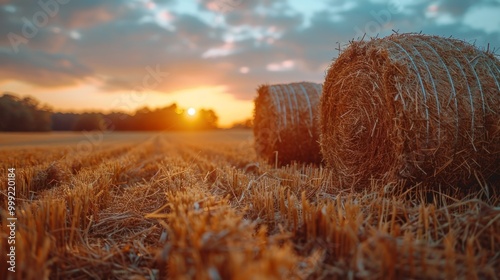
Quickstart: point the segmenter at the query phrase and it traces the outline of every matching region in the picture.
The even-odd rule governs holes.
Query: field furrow
[[[257,158],[247,134],[201,133],[197,139],[196,134],[171,133],[154,136],[138,143],[99,146],[89,153],[67,152],[63,158],[59,148],[44,148],[45,161],[37,154],[36,164],[19,167],[17,218],[16,261],[19,265],[17,279],[131,279],[162,279],[166,277],[174,279],[318,279],[345,278],[368,279],[424,279],[465,278],[496,279],[500,265],[500,197],[495,186],[487,186],[461,197],[453,192],[432,192],[418,188],[406,189],[396,185],[379,186],[374,183],[362,191],[339,187],[334,172],[320,166],[293,164],[279,169]],[[38,178],[34,171],[47,173],[42,183],[33,183]],[[2,231],[1,248],[8,248],[6,241],[7,233]],[[0,268],[5,272],[6,256],[2,254]],[[19,151],[12,151],[12,155],[20,156]],[[0,279],[8,276],[0,273]]]

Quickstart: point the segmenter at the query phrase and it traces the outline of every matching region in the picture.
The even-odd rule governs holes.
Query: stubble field
[[[59,134],[4,134],[0,135],[1,227],[0,279],[344,279],[498,279],[500,271],[500,198],[498,185],[484,185],[468,191],[410,188],[372,183],[363,190],[354,190],[336,183],[335,171],[321,167],[296,164],[286,167],[278,168],[257,158],[251,131],[218,131],[193,133]],[[9,202],[7,188],[9,168],[15,168],[15,272],[9,272],[9,230],[7,223]]]

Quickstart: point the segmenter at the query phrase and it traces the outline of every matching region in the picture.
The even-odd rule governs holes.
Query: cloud
[[[295,62],[292,60],[284,60],[284,61],[277,63],[269,63],[266,67],[267,70],[273,72],[275,72],[288,71],[293,69],[295,65]]]
[[[489,2],[492,2],[490,1],[466,0],[457,1],[449,0],[442,0],[437,3],[439,13],[440,12],[449,13],[455,17],[459,17],[464,15],[470,8],[478,4]]]
[[[209,11],[217,13],[232,13],[236,11],[248,10],[251,11],[255,10],[260,7],[265,8],[278,8],[282,7],[287,4],[287,0],[224,0],[198,0],[198,9],[205,11]]]
[[[52,54],[34,50],[27,50],[23,52],[23,56],[12,56],[10,51],[4,48],[0,48],[0,73],[1,81],[14,80],[20,80],[37,85],[50,87],[67,86],[76,85],[81,81],[92,75],[92,70],[80,63],[71,56],[56,54]]]
[[[257,13],[253,10],[235,10],[225,16],[226,23],[231,26],[243,26],[266,27],[272,27],[278,31],[282,30],[286,30],[301,25],[303,21],[303,17],[300,13],[288,14],[280,13],[272,14],[264,12],[262,13]]]
[[[435,15],[429,17],[429,1],[415,1],[398,7],[385,1],[365,0],[354,2],[343,0],[324,1],[327,7],[305,12],[295,1],[248,0],[199,0],[190,11],[185,9],[186,2],[167,0],[72,1],[58,7],[58,12],[26,43],[22,43],[17,54],[12,49],[8,34],[12,32],[21,35],[24,27],[23,17],[29,20],[42,8],[29,0],[11,1],[4,0],[0,9],[0,81],[15,80],[47,87],[60,87],[92,82],[105,92],[131,90],[142,83],[148,67],[157,68],[169,74],[154,90],[167,94],[196,87],[221,87],[238,99],[251,100],[259,84],[308,80],[321,83],[327,67],[338,54],[337,48],[346,46],[349,41],[366,33],[370,36],[385,36],[396,30],[400,32],[421,32],[476,41],[477,45],[500,46],[499,31],[468,23],[475,20],[474,12],[480,8],[499,6],[498,1],[491,0],[458,2],[449,0],[436,1]],[[444,14],[453,19],[446,22]]]
[[[210,69],[214,66],[203,62],[202,56],[206,51],[216,47],[221,44],[220,31],[205,24],[197,18],[190,15],[177,15],[174,22],[175,32],[167,30],[156,24],[151,22],[140,24],[129,22],[111,22],[94,29],[82,33],[82,41],[73,54],[84,62],[97,72],[107,77],[103,80],[107,89],[130,89],[129,85],[139,84],[145,74],[145,67],[159,65],[176,79],[167,81],[159,85],[158,90],[167,92],[185,88],[190,81],[191,86],[195,86],[196,81],[211,85],[209,77],[196,78],[200,76],[214,75]],[[200,72],[201,69],[205,70],[208,72]],[[127,83],[116,81],[129,81]]]

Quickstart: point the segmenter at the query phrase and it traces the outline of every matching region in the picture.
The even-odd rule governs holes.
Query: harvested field
[[[500,273],[500,198],[498,185],[463,196],[454,193],[410,187],[404,191],[396,185],[368,185],[361,190],[339,189],[334,172],[323,168],[297,164],[279,168],[256,157],[252,132],[219,131],[199,133],[168,133],[149,135],[148,141],[139,141],[141,135],[113,143],[104,141],[90,150],[80,150],[72,143],[34,147],[1,146],[0,177],[2,186],[0,200],[2,212],[0,245],[3,253],[8,251],[6,224],[7,202],[6,187],[8,168],[16,167],[16,273],[7,272],[7,254],[0,254],[0,279],[333,279],[496,279]]]
[[[500,174],[500,61],[491,53],[482,51],[466,42],[454,39],[414,34],[396,34],[385,38],[351,43],[332,65],[325,80],[321,109],[321,148],[327,165],[338,173],[342,185],[364,186],[371,180],[379,180],[382,184],[402,180],[412,183],[422,183],[428,186],[449,188],[466,187],[474,183],[482,184]]]
[[[258,88],[258,95],[255,101],[254,122],[255,147],[257,154],[269,162],[280,166],[288,164],[294,161],[308,163],[320,163],[322,159],[318,142],[319,138],[319,102],[322,88],[321,84],[306,82],[296,83],[272,85],[263,85]]]

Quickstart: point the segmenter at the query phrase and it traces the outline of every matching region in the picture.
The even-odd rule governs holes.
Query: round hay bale
[[[500,162],[500,62],[492,53],[481,51],[466,42],[454,39],[414,34],[396,34],[385,38],[366,41],[352,42],[331,66],[325,80],[320,108],[321,112],[321,150],[326,164],[339,174],[341,185],[364,186],[372,179],[387,183],[402,180],[414,183],[426,183],[458,186],[469,184],[478,179],[483,180],[489,177],[498,175]]]
[[[258,95],[255,100],[254,123],[255,148],[258,155],[265,159],[270,163],[275,164],[277,154],[277,162],[280,166],[288,164],[293,161],[309,163],[320,163],[322,159],[318,142],[319,138],[319,103],[322,90],[321,84],[306,82],[296,83],[272,85],[263,85],[258,88]]]

